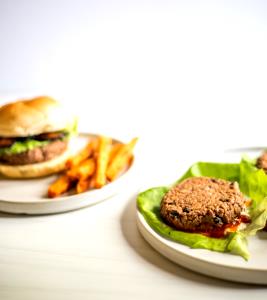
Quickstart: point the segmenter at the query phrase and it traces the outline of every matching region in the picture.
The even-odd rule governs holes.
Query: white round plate
[[[46,214],[59,213],[77,209],[95,204],[107,199],[117,194],[125,187],[125,183],[131,179],[135,165],[134,159],[130,167],[126,172],[113,182],[108,184],[100,189],[93,190],[79,194],[64,196],[52,199],[46,197],[48,187],[57,177],[57,175],[50,176],[42,178],[21,180],[22,179],[12,179],[0,178],[0,211],[5,212],[19,214]],[[96,135],[91,134],[80,134],[72,143],[73,153],[78,151],[88,142],[88,138]]]
[[[249,250],[251,255],[249,260],[245,261],[242,257],[226,253],[222,253],[201,249],[192,249],[187,246],[178,243],[161,236],[150,227],[141,213],[137,210],[137,223],[139,231],[151,246],[160,253],[172,261],[184,267],[203,274],[214,277],[226,280],[254,284],[267,284],[267,232],[261,232],[254,236],[249,238]],[[238,151],[230,151],[226,153],[225,157],[237,157]],[[253,149],[249,152],[252,152],[254,158],[257,148]],[[244,153],[248,153],[248,150],[244,151],[240,148],[240,152]],[[223,160],[226,162],[230,160]],[[234,161],[232,158],[230,161]]]

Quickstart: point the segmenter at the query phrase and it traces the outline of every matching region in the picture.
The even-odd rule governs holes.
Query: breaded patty
[[[205,177],[192,177],[178,184],[167,192],[162,199],[160,211],[161,217],[171,226],[179,230],[199,232],[204,232],[211,231],[214,229],[222,228],[224,225],[232,223],[239,217],[245,206],[245,199],[240,190],[237,182],[230,182],[225,180]]]

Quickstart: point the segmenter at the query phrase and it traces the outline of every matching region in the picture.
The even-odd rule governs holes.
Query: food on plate
[[[115,150],[112,157],[112,160],[110,160],[106,174],[108,179],[112,181],[117,178],[117,177],[125,167],[128,163],[129,164],[132,157],[132,152],[138,140],[139,139],[135,138],[128,144],[122,145],[116,149]]]
[[[96,188],[100,188],[106,184],[106,175],[110,152],[112,140],[110,140],[112,139],[107,137],[101,136],[99,139],[98,148],[96,154],[96,167],[95,182],[95,186]]]
[[[124,145],[120,143],[116,143],[118,144],[113,145],[112,149],[110,151],[109,161],[111,162],[113,161],[115,156],[116,156],[118,152]]]
[[[151,188],[139,194],[137,198],[138,209],[146,221],[157,233],[166,238],[193,248],[201,248],[221,252],[228,252],[242,257],[247,260],[250,254],[247,245],[249,236],[254,235],[265,227],[267,216],[267,174],[255,167],[255,161],[243,158],[240,163],[221,163],[199,162],[190,167],[186,173],[173,185]]]
[[[88,158],[80,163],[80,164],[74,167],[73,167],[67,171],[66,175],[72,180],[86,179],[94,174],[96,168],[96,164],[94,159],[92,158]]]
[[[83,161],[92,156],[95,152],[98,145],[98,139],[92,139],[78,154],[69,158],[66,163],[66,167],[70,169],[78,165]]]
[[[262,169],[267,173],[267,152],[265,152],[267,151],[263,152],[261,156],[257,158],[256,164],[257,168]]]
[[[90,139],[85,147],[78,153],[74,156],[69,158],[66,163],[66,169],[63,175],[51,185],[48,190],[48,197],[52,198],[60,196],[74,187],[74,192],[78,194],[93,189],[99,189],[125,172],[131,165],[133,157],[133,149],[137,139],[133,139],[129,144],[123,144],[112,140],[111,138],[103,136],[98,136]],[[116,174],[111,181],[107,174],[109,166],[115,162],[120,165],[116,167]],[[63,184],[62,188],[57,186]]]
[[[71,186],[72,181],[71,180],[67,175],[63,175],[59,177],[54,183],[49,186],[48,192],[48,196],[52,198],[56,197],[67,191]]]
[[[92,180],[91,178],[81,178],[78,182],[76,186],[76,193],[79,194],[84,192],[90,189],[91,188],[91,184]]]
[[[64,109],[57,101],[50,97],[43,96],[27,100],[23,100],[7,104],[0,107],[0,173],[5,176],[13,178],[32,178],[44,176],[61,171],[65,168],[65,164],[70,155],[69,146],[69,142],[76,130],[76,118]]]
[[[164,196],[161,203],[160,213],[162,218],[171,226],[179,230],[203,233],[213,236],[224,235],[224,231],[229,227],[239,224],[241,214],[245,209],[245,204],[246,200],[240,191],[237,182],[232,182],[221,179],[205,177],[192,177],[182,181],[169,190]]]

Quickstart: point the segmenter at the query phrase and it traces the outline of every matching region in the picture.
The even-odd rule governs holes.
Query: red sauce
[[[247,215],[242,215],[240,216],[241,222],[246,224],[251,223],[251,220],[249,216]]]
[[[210,237],[219,238],[221,238],[225,236],[227,232],[235,232],[240,224],[241,223],[241,219],[240,218],[235,221],[235,222],[223,225],[223,226],[219,228],[215,228],[209,232],[201,233]]]
[[[203,232],[194,232],[196,233],[200,233],[207,236],[216,238],[220,238],[224,237],[227,233],[234,232],[236,232],[238,228],[241,223],[245,223],[246,224],[251,222],[251,220],[249,216],[245,215],[242,215],[232,223],[226,224],[219,228],[215,228],[209,231]]]

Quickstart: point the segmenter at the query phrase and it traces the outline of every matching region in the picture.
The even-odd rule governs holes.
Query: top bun
[[[45,96],[38,97],[28,100],[23,100],[4,105],[5,106],[0,107],[0,137],[24,137],[41,134],[42,133],[63,130],[72,122],[73,118],[70,117],[70,114],[63,110],[62,106],[52,98]]]

